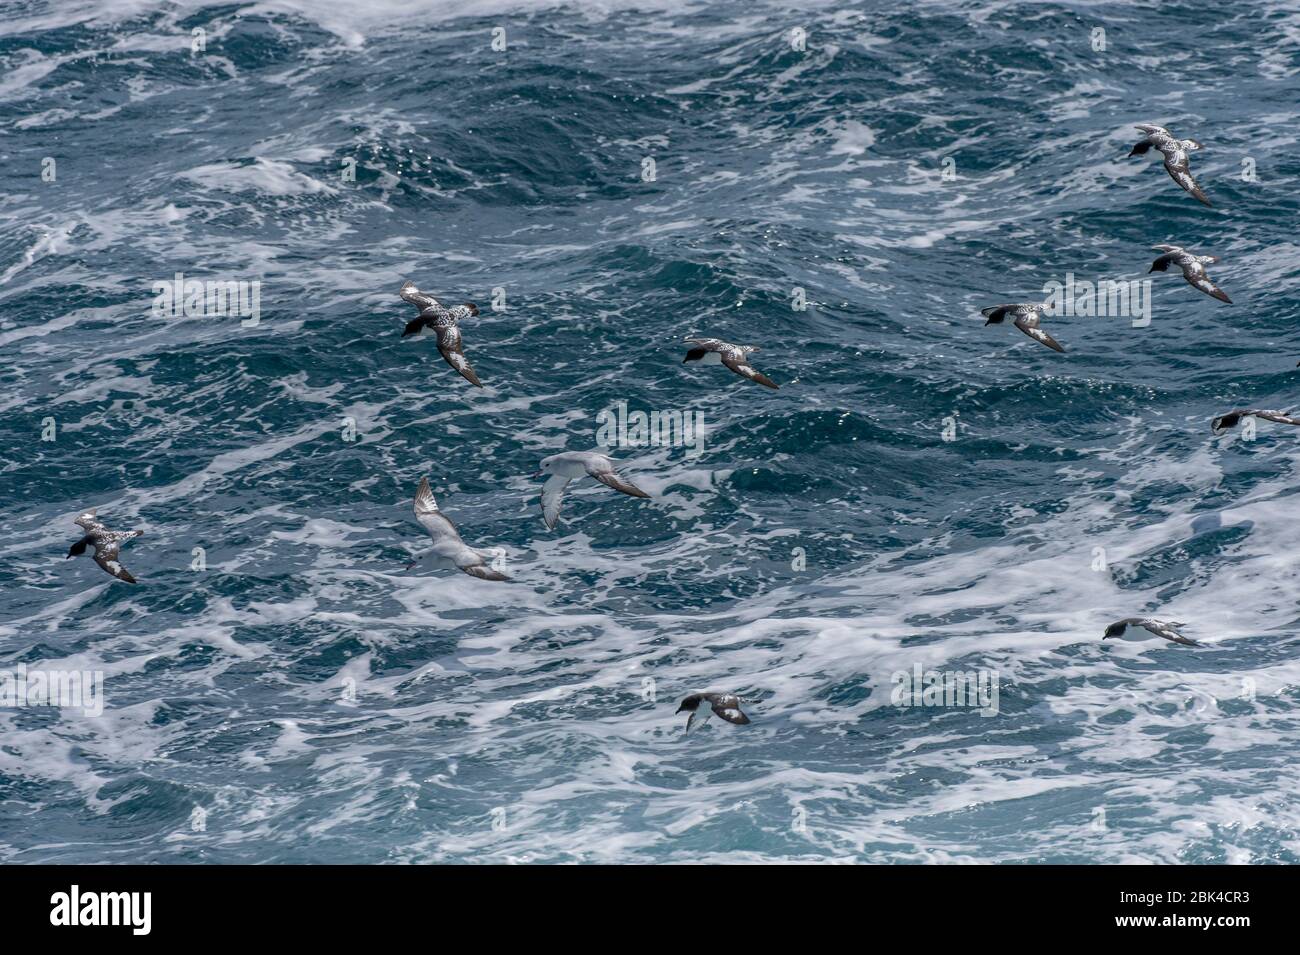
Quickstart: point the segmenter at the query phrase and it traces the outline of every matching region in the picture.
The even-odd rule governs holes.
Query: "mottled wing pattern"
[[[722,363],[729,369],[741,376],[772,389],[778,389],[778,385],[762,373],[753,368],[748,362],[747,357],[743,351],[737,349],[727,351],[722,353]]]
[[[414,282],[407,280],[399,290],[399,294],[403,300],[421,309],[442,308],[434,297],[421,292]]]
[[[1300,418],[1293,417],[1291,414],[1270,410],[1259,410],[1250,412],[1260,418],[1279,423],[1296,426],[1300,426]]]
[[[483,387],[480,381],[464,355],[460,331],[454,324],[437,328],[437,345],[438,349],[448,364],[470,383],[478,387]]]
[[[1200,644],[1181,635],[1175,628],[1183,625],[1179,623],[1168,623],[1152,620],[1143,620],[1140,624],[1153,634],[1176,643],[1188,646],[1200,646]]]
[[[122,539],[120,534],[98,538],[95,542],[95,553],[94,560],[101,568],[114,577],[128,583],[135,584],[136,580],[118,560]]]
[[[749,718],[739,708],[739,698],[727,693],[726,695],[711,695],[707,697],[711,707],[712,712],[728,722],[738,725],[745,725],[750,723]]]
[[[1039,317],[1036,312],[1028,315],[1022,315],[1016,319],[1014,323],[1016,327],[1033,339],[1060,353],[1064,353],[1065,349],[1051,336],[1039,327]]]
[[[1186,281],[1194,287],[1206,294],[1231,305],[1231,299],[1208,277],[1200,263],[1193,263],[1194,267],[1185,267],[1183,271]]]
[[[1186,153],[1179,149],[1164,161],[1164,166],[1177,184],[1208,207],[1212,205],[1204,192],[1191,174]]]
[[[712,338],[689,338],[684,341],[689,344],[695,344],[709,351],[715,351],[728,346],[728,343],[718,339]]]

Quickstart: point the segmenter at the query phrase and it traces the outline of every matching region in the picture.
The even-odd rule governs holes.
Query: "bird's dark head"
[[[1241,415],[1235,412],[1216,417],[1212,421],[1212,432],[1217,432],[1235,427],[1239,422]]]
[[[472,302],[465,302],[464,305],[469,311],[472,316],[479,316],[479,310],[476,304]]]
[[[681,703],[676,713],[680,713],[684,711],[689,712],[695,712],[698,708],[703,698],[702,694],[695,694],[685,698]]]
[[[403,338],[414,335],[419,335],[424,328],[425,324],[423,319],[418,318],[406,324],[401,337]]]
[[[682,363],[701,360],[707,353],[707,350],[703,348],[691,348],[688,352]]]
[[[1127,627],[1127,623],[1123,622],[1117,622],[1108,626],[1102,638],[1107,639],[1121,636],[1125,631]]]
[[[67,559],[84,554],[88,545],[88,540],[82,539],[72,545],[66,558]]]

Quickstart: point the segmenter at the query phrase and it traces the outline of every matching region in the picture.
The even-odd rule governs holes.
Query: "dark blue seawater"
[[[713,4],[560,3],[9,1],[0,10],[0,508],[0,669],[101,674],[104,710],[0,706],[0,860],[16,862],[1300,862],[1297,432],[1282,423],[1212,436],[1209,419],[1233,407],[1296,408],[1300,357],[1300,8],[1284,2]],[[1173,271],[1150,276],[1150,325],[1119,317],[1049,317],[1060,355],[1004,324],[984,327],[981,306],[1042,299],[1046,282],[1145,280],[1157,242],[1221,257],[1209,270],[1233,304],[1203,296]],[[547,454],[595,447],[599,413],[622,402],[632,411],[699,412],[708,427],[701,454],[689,447],[616,447],[610,452],[650,501],[575,482],[554,532],[542,524],[536,468]],[[422,474],[467,541],[505,567],[510,584],[404,563],[427,542],[410,503]],[[400,338],[415,311],[395,294],[408,277],[447,303],[478,302],[462,333],[483,390],[458,378],[427,339]],[[260,317],[156,315],[154,284],[174,277],[260,283]],[[900,706],[892,691],[914,672],[991,674],[996,706]],[[1125,159],[1144,121],[1205,144],[1190,160],[1212,209],[1178,189],[1154,154]],[[111,527],[146,531],[121,551],[136,587],[66,553],[89,506]],[[781,390],[682,361],[688,334],[762,346],[752,360]],[[702,689],[742,693],[750,726],[710,722],[686,736],[677,701]],[[1201,647],[1100,640],[1107,622],[1136,614],[1180,622]]]

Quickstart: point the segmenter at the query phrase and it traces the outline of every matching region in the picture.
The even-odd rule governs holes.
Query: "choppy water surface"
[[[18,862],[1298,861],[1297,683],[1297,432],[1278,424],[1212,437],[1209,418],[1233,407],[1294,408],[1300,352],[1300,249],[1293,236],[1300,171],[1300,9],[1275,3],[589,4],[8,2],[0,15],[0,447],[0,666],[103,672],[103,714],[0,707],[0,859]],[[1199,295],[1174,272],[1152,276],[1152,324],[1078,316],[1049,322],[1068,353],[1057,355],[1007,325],[982,327],[981,305],[1040,299],[1046,281],[1143,279],[1159,241],[1222,257],[1211,273],[1235,304]],[[597,413],[624,400],[632,410],[698,411],[709,426],[702,454],[658,446],[613,452],[651,502],[575,483],[555,532],[542,525],[534,471],[545,454],[593,447]],[[468,541],[503,560],[514,584],[401,568],[423,539],[409,500],[423,473]],[[427,340],[400,340],[413,311],[394,294],[404,279],[483,310],[463,328],[482,391],[456,378]],[[260,281],[260,319],[154,316],[152,282],[186,277]],[[998,712],[891,703],[896,672],[993,672]],[[1215,207],[1182,193],[1153,157],[1125,159],[1143,121],[1204,142],[1192,165]],[[88,559],[62,560],[88,506],[113,527],[146,529],[122,554],[140,585],[115,583]],[[783,386],[772,393],[717,367],[683,366],[680,339],[695,332],[763,346],[754,363]],[[749,727],[711,723],[685,737],[677,700],[704,688],[751,696]],[[1144,614],[1182,622],[1201,648],[1099,640],[1111,619]]]

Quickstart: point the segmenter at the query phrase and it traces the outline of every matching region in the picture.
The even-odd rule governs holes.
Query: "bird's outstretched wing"
[[[460,542],[460,538],[453,522],[441,512],[438,508],[427,477],[423,475],[412,504],[417,519],[430,535],[436,547],[446,541]]]
[[[689,734],[691,727],[697,723],[697,716],[699,725],[703,725],[710,716],[710,711],[704,709],[700,707],[689,713],[687,722],[684,733]]]
[[[1014,323],[1016,327],[1033,339],[1060,353],[1064,353],[1065,349],[1051,336],[1039,327],[1039,318],[1036,314],[1017,318]]]
[[[1174,627],[1182,624],[1168,624],[1157,621],[1145,621],[1141,624],[1150,632],[1165,639],[1182,645],[1196,647],[1202,645],[1195,641],[1187,638],[1176,631]]]
[[[465,303],[445,309],[446,314],[456,321],[460,321],[478,315],[478,307],[472,303]]]
[[[448,364],[470,383],[478,387],[483,386],[464,355],[460,331],[454,324],[437,328],[437,345],[438,349]]]
[[[511,581],[508,576],[493,569],[480,558],[478,562],[465,565],[458,565],[460,570],[469,575],[480,579],[492,581]]]
[[[95,562],[105,571],[116,578],[132,584],[138,583],[132,574],[117,560],[122,540],[101,538],[95,542]]]
[[[1253,413],[1260,418],[1279,423],[1296,426],[1300,426],[1300,418],[1295,417],[1287,413],[1269,410],[1260,410]]]
[[[747,715],[742,712],[737,705],[730,705],[732,701],[714,701],[710,701],[712,712],[727,721],[736,725],[745,725],[751,722]]]
[[[420,291],[413,281],[407,280],[399,290],[400,297],[405,301],[423,310],[433,308],[442,308],[434,297]]]
[[[766,376],[752,367],[743,352],[724,352],[721,357],[722,363],[730,370],[741,376],[772,389],[777,390],[779,386]]]
[[[1223,302],[1231,304],[1231,300],[1208,276],[1203,270],[1197,271],[1184,270],[1184,276],[1187,282],[1200,291]]]
[[[1191,174],[1186,154],[1180,150],[1171,158],[1165,159],[1164,166],[1176,183],[1193,196],[1207,206],[1212,206],[1207,196]]]
[[[648,498],[651,496],[638,488],[630,482],[624,479],[610,466],[599,466],[605,462],[601,462],[594,465],[588,465],[587,472],[593,478],[609,487],[628,495],[641,498]]]
[[[552,475],[543,485],[541,498],[544,520],[548,529],[554,529],[558,520],[563,493],[571,479],[562,475]]]

